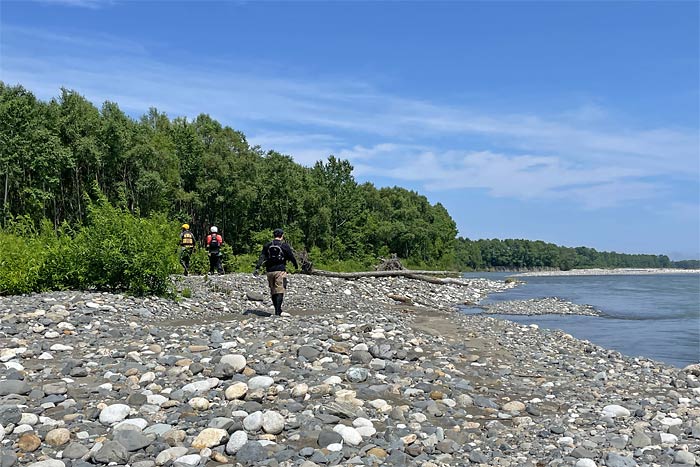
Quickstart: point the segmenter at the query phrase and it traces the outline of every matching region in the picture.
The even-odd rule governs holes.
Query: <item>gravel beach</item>
[[[486,295],[515,286],[504,282],[476,279],[442,285],[401,278],[370,278],[351,281],[293,274],[284,306],[289,316],[274,317],[265,279],[232,273],[221,277],[176,277],[177,300],[70,291],[0,298],[0,467],[89,467],[95,465],[127,465],[132,467],[267,466],[547,466],[608,467],[700,465],[700,364],[682,369],[643,358],[630,358],[563,333],[479,315],[456,313],[456,305],[480,302]]]

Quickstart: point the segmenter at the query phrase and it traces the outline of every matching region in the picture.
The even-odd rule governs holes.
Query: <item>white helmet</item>
[[[210,230],[212,234],[213,233],[217,233],[218,232],[218,228],[216,226],[212,226]]]

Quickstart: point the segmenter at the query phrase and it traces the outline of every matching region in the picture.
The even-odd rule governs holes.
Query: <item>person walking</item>
[[[180,234],[180,249],[179,260],[184,269],[184,275],[188,276],[190,260],[192,254],[195,248],[195,239],[193,234],[190,230],[189,224],[186,223],[181,226],[182,230]]]
[[[254,268],[254,276],[258,276],[260,266],[264,264],[276,317],[282,315],[282,304],[287,285],[287,278],[286,265],[287,261],[291,261],[295,268],[299,270],[299,266],[290,246],[284,240],[284,234],[283,230],[278,228],[273,231],[273,240],[264,245]]]
[[[209,256],[209,262],[210,264],[209,273],[213,275],[215,271],[220,275],[224,274],[222,263],[222,259],[221,246],[223,242],[222,236],[218,234],[218,229],[215,225],[210,228],[210,233],[206,239],[206,243]]]

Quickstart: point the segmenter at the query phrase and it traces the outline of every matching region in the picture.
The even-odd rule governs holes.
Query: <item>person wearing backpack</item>
[[[222,236],[218,234],[218,229],[215,225],[210,228],[210,235],[207,236],[206,240],[207,250],[208,250],[210,266],[209,273],[212,274],[216,271],[219,275],[224,274],[222,263],[222,254],[220,250],[223,242]]]
[[[273,240],[264,245],[258,260],[254,268],[254,276],[258,276],[260,266],[264,264],[276,317],[282,315],[282,305],[287,283],[287,278],[286,265],[287,261],[291,261],[295,268],[300,269],[290,246],[284,240],[284,234],[283,230],[278,228],[273,231]]]
[[[182,230],[180,234],[180,253],[179,257],[180,263],[184,269],[184,275],[187,276],[188,275],[190,260],[192,254],[195,248],[195,239],[193,234],[190,230],[189,224],[182,224]]]

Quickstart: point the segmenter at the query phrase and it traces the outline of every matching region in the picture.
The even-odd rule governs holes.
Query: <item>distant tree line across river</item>
[[[166,219],[163,235],[171,236],[175,245],[179,223],[189,223],[200,242],[210,225],[217,225],[232,255],[253,255],[274,227],[284,227],[288,241],[298,249],[304,248],[318,265],[343,270],[369,268],[381,258],[396,253],[408,267],[472,269],[503,269],[617,267],[699,267],[699,261],[671,262],[667,256],[602,252],[586,247],[568,248],[540,241],[520,240],[472,240],[458,236],[455,222],[441,203],[431,204],[424,195],[400,187],[378,188],[371,183],[357,183],[350,162],[331,156],[308,167],[295,163],[292,157],[250,145],[243,134],[202,113],[192,120],[183,117],[171,118],[153,107],[137,121],[124,113],[115,102],[105,102],[99,109],[75,91],[62,89],[59,96],[47,102],[39,100],[28,89],[0,82],[0,185],[2,189],[2,225],[5,235],[15,235],[31,224],[37,233],[48,228],[63,236],[75,235],[90,224],[90,206],[99,201],[134,219]]]

